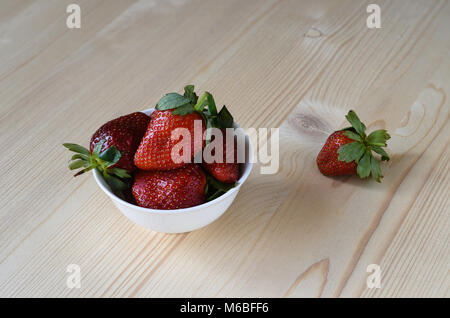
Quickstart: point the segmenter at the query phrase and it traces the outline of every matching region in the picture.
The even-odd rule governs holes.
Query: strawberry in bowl
[[[134,164],[134,155],[139,144],[147,128],[150,118],[145,114],[140,112],[136,112],[112,120],[101,126],[93,135],[90,142],[90,150],[76,144],[70,143],[64,143],[63,146],[76,153],[70,158],[73,162],[68,166],[71,170],[83,168],[74,176],[78,176],[93,169],[98,169],[103,175],[111,187],[117,190],[124,190],[127,186],[121,178],[131,178],[130,173],[137,169]]]
[[[207,225],[222,215],[234,200],[241,186],[247,178],[252,168],[252,151],[249,138],[242,129],[236,130],[236,135],[245,139],[245,163],[232,163],[212,162],[211,165],[234,165],[228,179],[221,178],[225,169],[211,169],[201,160],[194,160],[213,139],[206,128],[215,128],[222,130],[229,128],[239,128],[224,105],[218,113],[212,94],[205,92],[199,99],[194,91],[194,86],[188,84],[185,88],[184,94],[172,93],[167,94],[157,103],[156,107],[138,112],[148,119],[143,130],[143,120],[137,118],[122,129],[107,130],[103,126],[92,136],[91,141],[94,145],[90,150],[74,144],[63,144],[67,148],[77,153],[72,158],[73,162],[69,165],[70,169],[81,169],[76,176],[93,169],[95,179],[99,186],[112,200],[121,212],[136,223],[152,230],[169,233],[178,233],[191,231]],[[173,133],[178,129],[183,129],[193,137],[184,149],[176,150],[183,136],[174,137]],[[178,152],[185,160],[181,162],[173,159],[174,152]],[[123,147],[123,140],[127,140],[128,147]],[[198,128],[200,133],[195,134],[194,128]],[[120,136],[116,131],[127,132]],[[115,119],[105,125],[111,126]]]

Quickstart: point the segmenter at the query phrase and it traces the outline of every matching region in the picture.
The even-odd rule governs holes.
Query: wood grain
[[[181,296],[186,297],[216,296],[323,297],[450,297],[450,175],[449,128],[450,108],[450,3],[446,1],[377,1],[381,8],[382,29],[367,29],[366,22],[368,1],[227,0],[151,0],[77,1],[82,9],[82,28],[70,30],[65,26],[67,1],[41,1],[1,0],[0,5],[0,155],[0,296],[119,297]],[[70,157],[61,145],[64,141],[86,144],[96,127],[119,115],[150,107],[166,92],[181,89],[186,83],[194,83],[198,89],[213,92],[217,103],[226,104],[242,127],[280,127],[280,169],[276,175],[262,175],[258,163],[232,206],[219,220],[200,230],[176,236],[145,230],[122,216],[89,176],[73,179],[65,164]],[[355,178],[333,179],[322,177],[315,167],[315,157],[330,132],[345,125],[344,114],[354,108],[370,129],[385,128],[393,135],[388,145],[392,160],[383,166],[385,178],[382,184],[361,181]],[[380,289],[368,289],[366,283],[368,264],[380,264],[383,282]],[[68,264],[81,266],[81,289],[69,289],[66,285]]]

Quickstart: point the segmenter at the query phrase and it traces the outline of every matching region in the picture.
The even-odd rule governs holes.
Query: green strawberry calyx
[[[129,187],[125,182],[120,179],[125,178],[131,178],[127,170],[115,167],[111,167],[121,159],[121,153],[114,145],[102,151],[101,150],[106,140],[103,140],[95,144],[92,153],[84,147],[73,143],[64,143],[63,146],[76,153],[71,158],[72,162],[68,165],[70,170],[81,169],[74,176],[78,176],[93,169],[96,169],[102,173],[105,180],[113,190],[123,190]]]
[[[348,163],[353,162],[357,162],[357,174],[363,179],[370,176],[379,183],[383,177],[379,161],[373,156],[373,151],[381,156],[381,161],[389,161],[389,157],[385,150],[381,147],[387,147],[387,141],[391,138],[387,131],[383,129],[373,131],[368,135],[366,135],[366,127],[360,120],[354,111],[350,110],[346,116],[346,118],[353,126],[342,129],[342,130],[346,136],[355,141],[341,146],[338,150],[338,160]]]
[[[207,183],[205,188],[206,202],[212,201],[213,200],[219,197],[231,189],[237,186],[239,182],[229,183],[225,183],[218,180],[208,173],[206,173],[206,177]]]
[[[172,93],[167,94],[159,100],[156,106],[156,110],[172,110],[172,114],[177,115],[181,115],[183,116],[195,112],[199,113],[204,120],[207,128],[220,128],[218,129],[232,128],[234,120],[232,116],[224,104],[219,113],[218,111],[213,97],[209,92],[205,92],[199,99],[194,90],[194,85],[187,85],[184,89],[184,94]],[[211,140],[211,130],[207,130],[206,141],[207,145]]]

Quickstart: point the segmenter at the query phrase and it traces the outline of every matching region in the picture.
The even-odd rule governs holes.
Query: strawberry
[[[142,112],[135,112],[112,120],[101,126],[93,135],[90,142],[90,150],[78,145],[69,143],[62,144],[67,148],[76,153],[72,158],[73,162],[69,166],[70,170],[84,168],[74,175],[76,176],[95,168],[99,169],[103,174],[106,180],[113,189],[122,189],[126,187],[126,184],[118,178],[126,178],[130,177],[129,173],[135,170],[136,168],[133,162],[136,150],[147,128],[150,118]]]
[[[187,208],[201,204],[205,202],[205,198],[206,175],[198,164],[188,164],[178,169],[163,171],[148,171],[138,170],[135,174],[135,179],[132,188],[133,195],[138,205],[142,207],[156,209],[167,210]]]
[[[90,151],[93,152],[95,145],[104,140],[103,146],[100,151],[101,152],[113,146],[121,153],[121,157],[118,162],[111,166],[121,168],[129,172],[133,172],[136,168],[133,162],[136,150],[148,126],[150,119],[146,114],[140,112],[136,112],[131,114],[119,117],[106,123],[97,130],[92,137],[90,143]]]
[[[181,115],[173,114],[173,110],[156,110],[151,114],[151,119],[146,132],[138,148],[134,157],[134,163],[139,169],[146,170],[167,170],[179,168],[185,165],[185,162],[174,162],[171,156],[173,148],[182,140],[182,136],[175,140],[171,138],[172,130],[179,128],[186,128],[189,132],[191,137],[191,160],[194,155],[196,150],[201,150],[202,146],[203,134],[205,129],[202,117],[199,113],[195,112],[189,114]],[[200,121],[202,129],[197,140],[193,139],[195,120]],[[183,149],[179,152],[182,156]]]
[[[167,170],[179,168],[192,161],[192,159],[202,148],[204,144],[203,135],[206,127],[228,128],[233,124],[233,119],[224,105],[218,114],[212,94],[205,92],[200,99],[195,93],[193,85],[187,85],[183,96],[177,93],[170,93],[164,96],[156,105],[156,109],[152,115],[146,132],[138,148],[134,158],[134,163],[139,169],[146,170]],[[174,140],[171,137],[173,131],[178,128],[183,128],[189,131],[191,140],[190,144],[191,148],[188,162],[177,162],[173,160],[172,155],[175,146],[178,146],[183,139],[183,135]],[[200,121],[201,129],[196,136],[194,133],[195,121]],[[210,134],[206,133],[206,143],[210,141]],[[183,147],[177,154],[183,155]]]
[[[221,162],[213,162],[211,163],[203,162],[203,166],[213,177],[222,182],[227,183],[233,183],[237,181],[239,177],[239,165],[237,162],[237,145],[235,140],[234,143],[234,158],[227,154],[226,145],[228,136],[223,128],[222,131],[222,135],[224,140],[223,145],[223,157]],[[215,155],[214,149],[210,155]]]
[[[382,156],[380,161],[388,161],[390,156],[381,148],[387,146],[386,142],[391,138],[386,130],[376,130],[366,136],[366,127],[359,119],[355,112],[351,110],[346,117],[352,126],[335,132],[329,136],[317,157],[316,161],[319,169],[322,174],[327,176],[358,175],[362,178],[366,178],[370,176],[379,183],[383,177],[379,162],[373,155],[372,150]]]
[[[355,175],[357,172],[357,163],[354,161],[350,162],[338,161],[338,149],[343,145],[354,142],[355,141],[351,139],[344,134],[344,131],[336,131],[329,136],[325,144],[319,154],[317,158],[317,162],[319,169],[321,173],[328,176],[349,175]]]

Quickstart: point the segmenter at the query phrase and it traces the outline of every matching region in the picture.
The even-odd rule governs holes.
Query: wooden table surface
[[[146,296],[206,296],[331,297],[450,296],[450,208],[450,124],[450,3],[446,1],[375,1],[381,8],[381,29],[368,29],[366,6],[373,1],[229,0],[225,1],[169,0],[76,0],[81,8],[81,29],[68,29],[66,8],[72,1],[42,1],[0,0],[0,186],[0,296]],[[66,165],[70,156],[61,144],[68,141],[87,145],[92,132],[106,121],[123,114],[152,107],[165,92],[178,91],[191,82],[201,91],[212,91],[218,104],[226,104],[241,127],[280,127],[280,170],[274,175],[262,175],[258,163],[231,207],[220,219],[205,228],[186,234],[163,234],[140,228],[121,214],[89,175],[73,178]],[[344,114],[354,108],[370,129],[385,128],[392,134],[388,149],[392,160],[383,166],[385,178],[382,184],[355,178],[333,179],[320,176],[314,160],[329,132],[345,126]],[[381,289],[366,286],[368,264],[379,264],[381,271]],[[81,289],[66,286],[68,264],[80,265]]]

